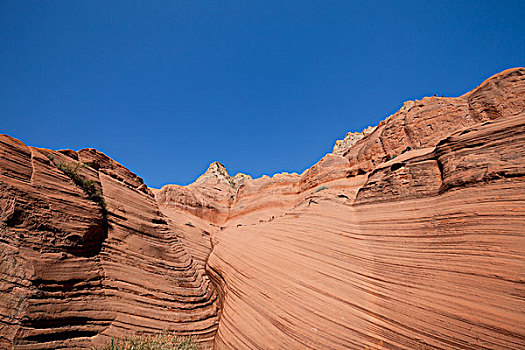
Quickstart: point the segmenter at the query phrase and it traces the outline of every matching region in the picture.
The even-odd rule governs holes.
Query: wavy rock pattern
[[[94,344],[102,344],[112,336],[118,336],[136,331],[155,332],[168,329],[181,334],[196,334],[203,343],[211,343],[217,324],[217,297],[202,266],[198,266],[185,251],[142,180],[117,163],[95,150],[62,153],[28,147],[18,141],[3,135],[0,139],[0,224],[0,250],[2,257],[0,264],[0,348],[33,349],[88,348]],[[92,179],[103,195],[104,205],[95,202],[85,192],[82,182],[76,183],[60,169],[62,164],[81,164],[90,164],[75,169],[84,180]]]
[[[525,300],[524,268],[525,264],[525,114],[511,121],[492,123],[464,135],[456,134],[431,152],[406,159],[403,168],[388,166],[371,175],[364,185],[356,179],[349,179],[346,188],[359,188],[356,199],[342,195],[339,189],[321,191],[280,218],[251,227],[229,228],[221,232],[208,262],[211,269],[224,278],[225,293],[222,316],[216,341],[217,348],[232,349],[310,348],[491,349],[516,349],[525,347]],[[467,158],[480,159],[469,166],[459,166]],[[443,182],[437,161],[445,162]],[[480,140],[486,140],[478,149],[471,147]],[[501,161],[510,157],[513,162]]]
[[[401,109],[365,134],[351,135],[337,147],[337,154],[329,154],[301,175],[285,173],[253,180],[243,174],[231,178],[221,164],[215,162],[199,180],[188,186],[169,185],[157,190],[148,190],[141,178],[94,149],[58,152],[33,148],[7,136],[0,136],[0,348],[33,349],[86,348],[127,332],[173,330],[181,334],[196,334],[203,345],[224,349],[525,349],[525,112],[525,68],[515,68],[493,76],[471,92],[456,98],[431,97],[405,103]],[[73,168],[76,176],[62,163],[87,165]]]
[[[343,155],[329,154],[302,175],[281,175],[245,181],[217,223],[222,227],[211,231],[212,243],[207,269],[221,296],[221,318],[214,346],[219,349],[525,349],[525,230],[525,68],[505,71],[491,78],[471,92],[457,98],[429,98],[405,103],[401,110],[384,121],[370,134],[352,143]],[[159,199],[163,211],[180,205],[167,199],[169,195]],[[202,205],[215,207],[224,200],[210,196]],[[194,212],[196,219],[206,217]]]

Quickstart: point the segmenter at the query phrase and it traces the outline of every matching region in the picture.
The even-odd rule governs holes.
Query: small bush
[[[313,192],[316,193],[326,189],[329,189],[329,187],[324,185],[320,186]]]
[[[89,180],[87,179],[79,173],[79,170],[86,166],[82,163],[69,163],[61,162],[56,164],[57,167],[69,177],[70,177],[75,184],[84,190],[84,191],[89,197],[92,200],[96,203],[101,206],[104,211],[106,210],[106,204],[101,192],[97,189],[96,184],[93,180]]]
[[[192,337],[179,337],[169,333],[161,333],[156,335],[138,335],[125,340],[112,339],[111,342],[100,348],[98,350],[199,350]],[[97,350],[97,347],[92,349]]]
[[[111,228],[108,220],[108,212],[104,198],[96,182],[85,177],[79,171],[87,166],[85,163],[77,162],[60,162],[55,156],[48,154],[47,157],[53,165],[71,179],[75,185],[79,187],[88,197],[92,201],[101,209],[101,219],[94,222],[97,225],[90,228],[89,234],[82,236],[80,241],[68,248],[68,251],[76,255],[83,256],[93,256],[99,252],[105,239],[108,237],[108,230]]]

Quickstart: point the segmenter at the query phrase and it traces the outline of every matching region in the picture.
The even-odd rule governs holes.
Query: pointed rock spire
[[[213,161],[209,166],[205,173],[200,176],[196,181],[197,183],[201,183],[205,182],[210,179],[215,179],[220,182],[223,182],[235,189],[239,188],[243,184],[246,179],[251,179],[251,176],[242,173],[238,173],[232,177],[228,174],[225,165],[217,161]]]

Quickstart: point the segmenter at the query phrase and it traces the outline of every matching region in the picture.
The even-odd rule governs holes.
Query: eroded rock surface
[[[355,143],[374,131],[377,128],[374,126],[370,126],[361,132],[348,132],[342,140],[337,140],[333,148],[332,153],[336,155],[342,155],[354,145]]]
[[[232,178],[218,161],[194,183],[187,186],[169,185],[155,191],[146,187],[141,178],[94,149],[57,152],[29,147],[5,135],[0,140],[0,274],[0,346],[20,348],[85,348],[123,332],[173,330],[183,334],[196,334],[201,343],[223,349],[525,349],[525,68],[516,68],[495,75],[469,93],[456,98],[431,97],[405,103],[400,111],[359,135],[350,132],[330,153],[302,174],[281,174],[254,179],[240,173]],[[82,181],[72,179],[62,162],[87,164],[76,169],[89,188],[81,188]]]
[[[111,337],[136,332],[157,332],[169,329],[181,334],[196,334],[204,344],[211,344],[217,325],[217,297],[203,268],[198,266],[184,249],[142,179],[101,153],[90,149],[77,152],[57,152],[29,147],[9,136],[0,136],[0,143],[0,277],[0,348],[32,349],[85,348],[108,341]]]
[[[525,280],[525,94],[525,68],[505,71],[491,78],[474,90],[458,98],[431,97],[405,103],[401,110],[384,121],[367,135],[361,135],[348,146],[326,156],[302,175],[278,175],[245,181],[223,213],[216,227],[212,227],[207,269],[221,296],[221,318],[214,345],[219,349],[508,349],[525,348]],[[164,212],[179,205],[159,197]],[[215,195],[207,205],[216,208],[225,200]],[[195,212],[195,219],[207,217]]]

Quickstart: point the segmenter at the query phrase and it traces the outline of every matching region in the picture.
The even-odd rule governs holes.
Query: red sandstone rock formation
[[[163,329],[197,335],[202,343],[223,349],[525,349],[525,68],[506,70],[457,99],[432,97],[405,103],[400,111],[380,123],[370,134],[353,134],[303,174],[279,174],[254,180],[241,174],[231,178],[222,164],[215,162],[199,180],[188,186],[169,185],[153,192],[156,199],[139,177],[95,150],[56,152],[33,148],[6,136],[0,138],[0,294],[0,348],[85,348],[127,331],[154,332]],[[62,163],[87,164],[73,169],[80,175],[77,179]]]
[[[203,268],[198,266],[185,251],[143,181],[124,167],[95,150],[55,152],[26,146],[21,142],[3,135],[0,139],[0,293],[0,348],[33,349],[84,348],[103,343],[112,337],[137,331],[156,332],[167,329],[183,334],[196,334],[202,342],[211,344],[217,325],[217,297]]]

